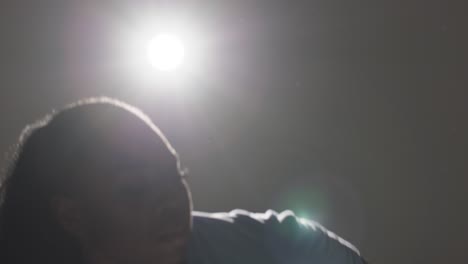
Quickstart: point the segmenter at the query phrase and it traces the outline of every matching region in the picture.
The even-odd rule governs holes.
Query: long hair
[[[109,132],[101,121],[111,119],[118,123],[122,117],[136,119],[143,122],[156,132],[174,158],[180,174],[184,173],[180,165],[180,161],[176,152],[162,133],[151,121],[146,115],[136,108],[120,101],[108,98],[90,98],[67,106],[61,110],[48,115],[24,129],[12,154],[0,185],[0,263],[5,264],[47,263],[52,264],[82,264],[82,254],[80,246],[77,240],[65,231],[59,223],[51,201],[56,196],[69,194],[74,183],[73,174],[78,159],[87,152],[92,151],[99,147],[97,138]]]

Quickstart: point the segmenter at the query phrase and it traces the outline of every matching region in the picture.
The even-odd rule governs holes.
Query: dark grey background
[[[174,144],[191,173],[191,183],[196,209],[214,211],[241,208],[257,211],[292,208],[300,215],[316,219],[359,247],[372,263],[465,263],[468,258],[468,211],[465,200],[468,184],[468,127],[467,116],[468,24],[467,7],[464,1],[261,1],[49,1],[3,1],[0,5],[0,122],[1,126],[0,149],[3,153],[13,144],[24,125],[54,108],[83,97],[105,95],[119,98],[140,107],[152,117]],[[138,16],[139,10],[153,10],[159,13],[184,13],[203,34],[205,59],[196,76],[180,76],[184,84],[155,79],[143,83],[126,76],[115,32]],[[166,91],[179,88],[179,94]]]

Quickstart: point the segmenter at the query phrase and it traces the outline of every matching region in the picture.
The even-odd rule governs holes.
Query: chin
[[[183,261],[186,257],[187,249],[187,242],[180,240],[175,240],[162,244],[157,244],[154,252],[153,250],[155,263],[170,264],[176,264],[183,263]]]
[[[162,261],[162,263],[169,264],[180,264],[184,262],[182,261],[186,258],[185,257],[179,256],[175,256],[173,257],[165,259],[167,260]]]
[[[181,254],[171,255],[158,254],[160,253],[156,254],[153,254],[144,258],[138,258],[132,263],[156,264],[154,263],[161,264],[179,264],[184,263],[185,257],[185,256]]]

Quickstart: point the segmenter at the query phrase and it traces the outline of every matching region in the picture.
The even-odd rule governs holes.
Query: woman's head
[[[20,142],[1,187],[2,203],[0,208],[1,256],[8,263],[44,262],[51,263],[76,262],[151,263],[157,260],[163,263],[178,263],[183,255],[190,231],[191,202],[188,187],[183,179],[178,155],[164,136],[148,117],[135,108],[119,101],[105,98],[83,100],[71,105],[27,127],[20,137]]]

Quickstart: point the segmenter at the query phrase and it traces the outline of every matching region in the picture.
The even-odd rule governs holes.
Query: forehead
[[[141,180],[145,177],[161,178],[174,177],[177,171],[177,161],[175,156],[169,150],[165,143],[158,134],[148,124],[136,117],[130,116],[117,120],[103,120],[98,123],[99,129],[99,134],[92,131],[88,131],[87,142],[92,145],[86,147],[86,149],[78,162],[82,172],[87,175],[80,175],[86,179],[94,181],[102,180],[107,182],[111,181],[132,180]],[[85,177],[90,174],[92,178]],[[90,127],[91,130],[97,127]]]

